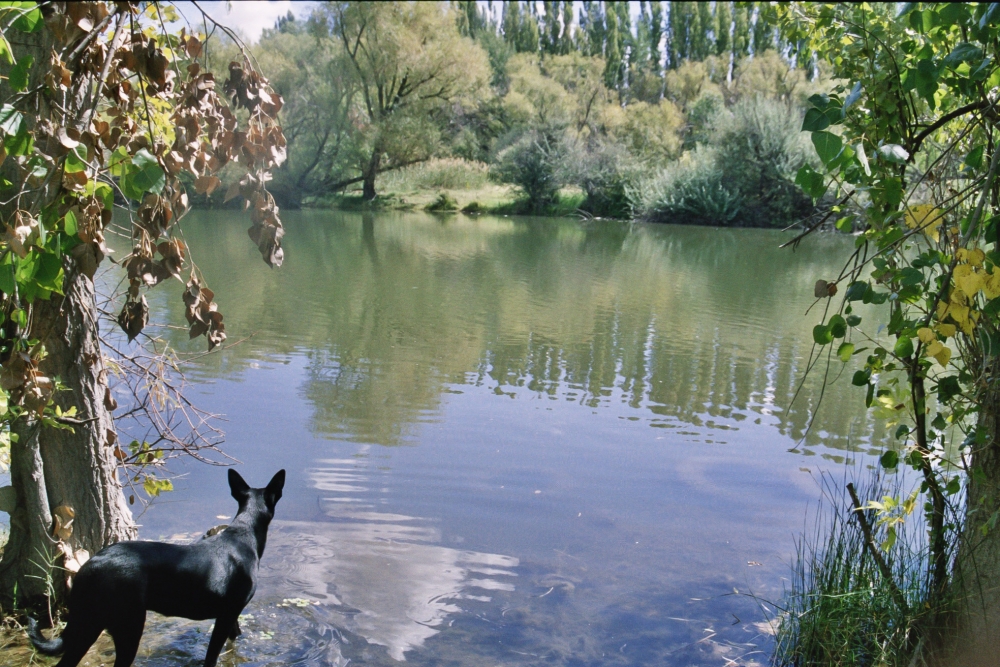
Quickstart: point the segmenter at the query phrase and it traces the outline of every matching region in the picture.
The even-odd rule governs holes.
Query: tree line
[[[798,169],[811,158],[799,140],[799,122],[809,95],[826,85],[820,65],[798,66],[788,39],[777,28],[768,3],[642,3],[634,20],[624,2],[548,3],[378,3],[326,2],[304,19],[289,14],[263,33],[259,43],[260,61],[287,102],[281,113],[288,140],[288,163],[274,174],[273,192],[284,206],[327,201],[336,193],[359,188],[362,200],[373,201],[380,193],[380,176],[436,158],[459,158],[475,169],[487,164],[492,181],[513,185],[520,199],[504,212],[543,212],[552,210],[567,187],[581,193],[574,206],[592,215],[713,224],[780,226],[811,214],[815,204],[793,183]],[[222,43],[212,51],[220,69],[231,58],[233,45]]]

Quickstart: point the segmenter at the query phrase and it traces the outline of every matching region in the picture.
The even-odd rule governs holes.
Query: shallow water
[[[815,237],[796,252],[776,248],[785,237],[778,232],[485,217],[295,212],[286,214],[285,266],[269,271],[247,238],[242,214],[198,211],[185,221],[186,238],[222,310],[231,342],[255,334],[243,343],[187,364],[188,396],[206,410],[225,415],[226,452],[243,462],[238,469],[256,486],[282,467],[290,474],[263,557],[260,588],[224,664],[414,665],[765,665],[772,644],[768,630],[808,508],[820,495],[815,475],[862,462],[883,440],[864,413],[862,395],[845,380],[828,387],[819,405],[822,378],[817,371],[791,405],[811,350],[813,282],[836,275],[853,246],[849,237]],[[187,539],[226,519],[235,509],[221,468],[174,462],[176,491],[159,499],[139,518],[143,539]],[[140,655],[144,665],[200,665],[211,624],[151,617]],[[152,291],[153,321],[183,324],[179,287]],[[202,351],[204,340],[166,332],[181,353]]]

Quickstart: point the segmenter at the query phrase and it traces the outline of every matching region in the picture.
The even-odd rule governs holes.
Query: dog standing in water
[[[63,655],[57,667],[76,667],[103,630],[107,630],[114,640],[116,655],[114,667],[129,667],[136,656],[148,611],[196,620],[216,619],[204,663],[205,667],[214,667],[225,639],[235,639],[240,633],[238,617],[255,593],[259,560],[264,550],[268,528],[284,485],[286,471],[280,470],[264,488],[251,488],[235,470],[230,469],[227,474],[232,495],[239,504],[238,512],[229,526],[219,533],[190,545],[140,541],[127,541],[108,546],[86,562],[75,577],[68,604],[69,610],[67,625],[59,638],[46,641],[31,618],[28,633],[37,650],[46,655]]]

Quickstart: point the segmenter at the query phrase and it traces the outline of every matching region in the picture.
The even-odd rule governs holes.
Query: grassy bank
[[[303,199],[303,208],[348,210],[352,211],[373,210],[421,210],[440,213],[462,212],[470,214],[567,216],[579,215],[586,196],[579,188],[562,188],[554,202],[536,211],[515,186],[490,181],[488,166],[482,163],[452,158],[434,160],[380,175],[376,185],[377,197],[371,201],[364,201],[359,186],[341,193]]]

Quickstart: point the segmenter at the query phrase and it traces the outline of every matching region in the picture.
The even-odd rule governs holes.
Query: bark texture
[[[994,667],[1000,663],[1000,520],[1000,408],[1000,388],[994,387],[987,394],[980,422],[989,432],[988,442],[974,451],[970,463],[973,471],[968,490],[967,513],[956,558],[951,587],[951,606],[941,625],[942,638],[934,643],[940,647],[930,664],[945,667]]]
[[[49,575],[57,597],[62,593],[65,582],[60,570],[49,571],[49,564],[59,564],[54,533],[54,511],[62,505],[73,509],[72,534],[64,541],[75,550],[86,549],[91,556],[108,544],[135,537],[136,529],[117,475],[117,460],[114,454],[115,433],[112,416],[108,408],[107,378],[100,349],[94,283],[68,262],[64,297],[34,303],[29,334],[43,342],[48,356],[39,365],[39,373],[62,381],[67,390],[55,393],[54,402],[65,410],[74,406],[77,412],[72,430],[55,429],[40,424],[36,419],[23,417],[13,426],[19,440],[11,446],[11,476],[17,502],[11,516],[11,535],[0,561],[0,601],[24,604],[46,594]]]

